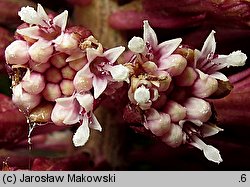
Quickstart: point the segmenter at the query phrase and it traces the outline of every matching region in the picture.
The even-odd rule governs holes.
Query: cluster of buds
[[[124,120],[132,125],[136,123],[169,146],[177,147],[183,144],[189,144],[201,149],[209,160],[219,163],[222,159],[217,149],[204,143],[200,138],[213,135],[222,130],[215,125],[214,112],[208,99],[222,97],[230,92],[230,84],[226,76],[217,71],[225,67],[244,65],[247,56],[239,50],[227,55],[221,55],[215,54],[215,46],[214,31],[211,32],[200,51],[181,44],[182,38],[177,38],[158,44],[157,35],[145,19],[144,23],[144,32],[143,37],[134,37],[129,41],[128,47],[133,56],[128,61],[122,62],[118,60],[125,50],[122,46],[109,49],[104,49],[101,43],[96,40],[90,31],[78,26],[66,28],[68,12],[66,11],[56,16],[48,15],[39,3],[36,11],[31,7],[24,7],[17,13],[24,22],[16,31],[16,40],[9,45],[5,51],[6,62],[9,66],[12,83],[12,100],[27,117],[30,122],[37,123],[48,123],[52,122],[57,125],[69,125],[80,124],[73,137],[74,146],[83,146],[88,140],[90,133],[90,128],[101,131],[102,128],[94,114],[94,110],[101,102],[103,96],[114,97],[118,88],[126,89],[128,103],[123,111]]]
[[[156,34],[145,19],[143,38],[139,37],[134,37],[129,41],[128,46],[129,50],[134,54],[128,63],[133,69],[133,74],[130,79],[130,87],[128,92],[129,102],[124,112],[125,120],[129,121],[135,124],[139,122],[143,125],[143,130],[139,129],[142,133],[146,129],[155,137],[172,147],[177,147],[183,144],[188,144],[201,149],[207,159],[217,163],[221,163],[222,159],[217,149],[210,145],[206,145],[201,139],[204,137],[211,136],[223,130],[216,126],[216,119],[215,112],[208,99],[223,97],[229,93],[232,87],[226,76],[217,71],[225,67],[244,65],[247,58],[245,54],[240,51],[235,51],[228,55],[221,55],[215,54],[216,43],[214,35],[216,31],[212,31],[207,38],[201,50],[193,49],[188,46],[181,44],[182,39],[178,38],[163,42],[159,44],[157,38]],[[131,121],[128,114],[135,115]]]
[[[83,27],[77,26],[66,28],[68,13],[66,10],[57,16],[48,15],[39,3],[36,10],[29,6],[21,8],[18,14],[25,23],[19,26],[15,36],[16,40],[9,45],[5,51],[5,57],[12,80],[12,100],[27,117],[29,122],[46,124],[52,122],[57,125],[66,125],[81,124],[74,135],[73,140],[75,146],[83,146],[89,138],[90,128],[101,131],[102,129],[98,121],[93,113],[94,108],[102,93],[110,94],[112,93],[108,87],[117,83],[119,87],[123,80],[127,80],[128,72],[127,68],[117,64],[117,60],[126,48],[118,47],[110,49],[103,49],[102,45],[92,36],[90,31]]]

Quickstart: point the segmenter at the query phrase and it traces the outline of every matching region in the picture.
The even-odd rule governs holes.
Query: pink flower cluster
[[[133,54],[130,60],[126,62],[120,62],[119,58],[126,49],[122,46],[106,49],[84,28],[78,26],[66,28],[68,12],[66,11],[56,16],[48,15],[39,3],[36,11],[31,7],[24,7],[17,13],[25,23],[17,29],[16,40],[9,45],[5,51],[6,63],[12,68],[12,89],[13,93],[12,100],[27,116],[29,120],[38,123],[45,123],[52,122],[57,125],[67,125],[80,124],[73,137],[74,146],[83,146],[88,140],[90,133],[90,128],[101,131],[102,128],[93,112],[103,95],[115,97],[115,91],[119,88],[128,88],[127,93],[128,103],[123,115],[126,122],[139,123],[154,136],[158,138],[168,145],[174,147],[187,143],[201,149],[206,157],[213,162],[220,163],[222,160],[218,150],[212,146],[204,143],[200,138],[216,134],[222,130],[213,123],[214,111],[207,99],[224,96],[226,91],[222,91],[229,82],[226,76],[217,71],[225,67],[244,65],[247,56],[239,50],[227,55],[221,55],[215,54],[215,40],[214,35],[215,31],[212,31],[206,40],[201,50],[193,49],[181,44],[182,38],[173,39],[159,44],[155,33],[146,19],[143,23],[144,30],[143,37],[133,37],[128,43],[128,48]]]
[[[144,21],[144,29],[143,38],[139,37],[134,37],[128,42],[128,47],[134,54],[129,63],[133,68],[134,72],[131,78],[130,88],[128,92],[130,103],[125,112],[125,117],[131,111],[140,111],[134,119],[139,120],[149,131],[168,145],[172,147],[177,147],[183,144],[187,143],[196,147],[202,150],[207,159],[217,163],[222,161],[219,151],[211,145],[206,145],[200,138],[213,135],[222,130],[215,125],[213,109],[207,99],[217,97],[222,97],[229,93],[228,86],[230,84],[226,76],[217,71],[225,67],[244,65],[247,58],[245,54],[240,51],[235,51],[228,55],[219,55],[215,54],[215,49],[216,45],[214,35],[215,31],[212,31],[206,40],[201,51],[192,49],[186,46],[181,44],[182,39],[178,38],[163,42],[159,44],[157,38],[156,34],[147,21]]]
[[[93,113],[94,106],[95,102],[109,85],[122,81],[127,70],[121,65],[115,65],[117,59],[125,49],[124,47],[119,47],[107,50],[103,49],[102,45],[92,36],[90,31],[80,26],[74,26],[66,28],[68,14],[67,10],[56,16],[48,15],[39,3],[36,10],[31,7],[24,7],[17,13],[25,23],[16,30],[16,40],[9,45],[5,51],[6,63],[12,68],[12,100],[26,115],[30,122],[44,123],[51,122],[57,125],[71,125],[80,122],[81,124],[73,138],[74,146],[80,146],[85,144],[89,137],[89,128],[95,129],[101,131],[101,127]]]

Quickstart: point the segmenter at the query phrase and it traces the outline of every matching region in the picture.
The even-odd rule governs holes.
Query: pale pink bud
[[[182,144],[183,140],[183,135],[182,128],[178,125],[172,123],[171,126],[171,127],[168,133],[167,133],[161,137],[161,140],[168,145],[175,148],[176,147],[180,146]]]
[[[71,66],[64,66],[66,67],[62,68],[61,73],[62,73],[62,77],[65,79],[68,79],[73,80],[76,74],[76,72],[71,68],[69,67]]]
[[[24,90],[28,93],[33,94],[38,94],[45,88],[45,84],[44,77],[39,73],[31,72],[30,74],[30,71],[27,71],[25,75],[22,80],[22,86]]]
[[[199,76],[199,77],[194,83],[192,91],[192,94],[197,97],[204,98],[208,97],[214,93],[218,88],[218,81],[214,78],[198,70]]]
[[[27,42],[26,42],[22,40],[17,40],[13,42],[6,48],[5,53],[6,62],[9,64],[23,64],[27,63],[30,58],[28,51],[28,46]]]
[[[144,126],[148,129],[154,134],[157,136],[161,136],[165,134],[170,130],[171,120],[169,115],[164,113],[159,113],[159,115],[155,115],[156,111],[158,113],[156,110],[152,109],[149,110],[151,110],[148,114],[147,118],[147,122],[144,123]]]
[[[175,77],[175,81],[176,85],[181,86],[189,86],[193,85],[194,82],[198,76],[195,70],[191,67],[186,67],[186,69],[182,72],[183,73]]]
[[[35,62],[32,60],[30,60],[29,63],[29,65],[31,69],[40,73],[44,73],[50,66],[50,63],[39,63]]]
[[[94,99],[93,95],[89,93],[83,94],[76,93],[78,94],[75,95],[77,100],[81,106],[85,109],[86,112],[89,112],[93,110],[93,107]]]
[[[142,66],[145,71],[149,73],[153,73],[157,70],[157,66],[154,62],[150,61],[148,61],[144,63],[143,62]]]
[[[69,62],[69,66],[74,70],[77,71],[81,70],[84,66],[86,63],[87,65],[87,61],[86,57],[85,57],[72,61]]]
[[[164,108],[164,112],[170,115],[172,122],[178,122],[186,117],[186,108],[177,103],[178,102],[172,101],[171,100],[167,102]]]
[[[41,96],[37,94],[37,95],[30,94],[24,91],[22,88],[21,84],[16,85],[18,86],[13,87],[12,92],[13,90],[12,99],[13,103],[18,106],[18,108],[22,110],[23,111],[28,111],[34,108],[40,103],[41,97]]]
[[[187,60],[182,56],[178,54],[173,54],[171,55],[165,59],[159,64],[159,69],[162,70],[166,70],[171,76],[175,76],[179,75],[183,72],[186,67],[187,63]]]
[[[69,125],[77,123],[80,119],[79,118],[80,106],[74,99],[74,98],[69,97],[71,98],[58,98],[60,99],[56,100],[56,103],[52,111],[51,118],[52,121],[57,125]],[[59,101],[63,101],[64,102],[62,105]],[[68,100],[66,101],[63,100]]]
[[[49,68],[46,72],[45,75],[46,80],[53,83],[58,83],[62,80],[62,76],[60,70],[54,67]]]
[[[209,103],[202,99],[193,97],[189,97],[183,105],[187,110],[187,118],[189,119],[196,120],[200,120],[202,122],[206,122],[211,117],[212,113],[211,108]]]
[[[74,37],[73,33],[69,34],[70,33],[64,33],[66,34],[62,34],[55,39],[55,47],[56,51],[64,52],[68,54],[72,53],[73,50],[77,49],[79,44],[77,39]]]
[[[50,42],[43,40],[39,40],[33,44],[29,49],[29,53],[32,60],[39,63],[46,63],[51,56],[53,52],[53,47]]]
[[[166,75],[162,80],[159,80],[159,85],[158,89],[160,92],[167,91],[169,88],[172,81],[172,79],[170,75]]]
[[[63,67],[67,64],[66,60],[68,56],[67,54],[63,53],[58,53],[60,54],[53,55],[50,59],[51,64],[57,68],[59,69]]]
[[[61,97],[61,93],[60,86],[57,84],[52,83],[48,83],[45,87],[42,93],[44,98],[48,101],[56,101],[54,100],[58,98]]]
[[[75,79],[74,77],[73,83],[77,92],[82,92],[89,91],[93,86],[93,78],[87,74],[81,74],[81,76],[79,75],[80,76],[76,76],[79,74],[76,74]]]
[[[62,80],[62,82],[60,84],[60,88],[62,92],[63,95],[67,96],[71,96],[74,92],[74,88],[73,81],[69,80]]]

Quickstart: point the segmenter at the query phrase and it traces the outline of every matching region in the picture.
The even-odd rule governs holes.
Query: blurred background
[[[90,140],[85,147],[76,148],[71,144],[74,127],[68,128],[57,127],[52,124],[35,127],[32,133],[32,145],[28,144],[27,140],[29,127],[23,114],[18,111],[11,101],[10,79],[6,69],[4,57],[4,50],[14,39],[14,34],[18,25],[22,23],[17,14],[22,6],[32,6],[36,8],[38,2],[49,12],[57,14],[65,10],[69,11],[69,25],[81,25],[91,30],[94,36],[107,48],[121,45],[126,46],[129,40],[134,36],[142,36],[142,21],[148,19],[157,34],[159,42],[178,37],[183,37],[183,43],[201,50],[204,41],[213,28],[216,32],[215,36],[217,44],[216,53],[223,54],[228,54],[239,49],[250,57],[250,0],[161,0],[56,0],[52,1],[46,0],[0,0],[0,105],[0,169],[6,170],[144,170],[250,170],[250,79],[249,58],[244,67],[224,69],[224,73],[228,76],[234,85],[232,92],[225,98],[212,101],[216,110],[219,123],[218,126],[225,130],[205,140],[219,149],[223,160],[219,165],[208,161],[199,149],[183,146],[176,148],[171,148],[160,142],[143,135],[136,133],[119,119],[119,114],[105,108],[98,108],[95,112],[104,127],[103,133],[91,132]]]

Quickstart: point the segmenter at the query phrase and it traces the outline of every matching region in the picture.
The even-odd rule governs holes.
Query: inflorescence
[[[183,144],[191,145],[200,149],[208,160],[219,163],[223,160],[215,147],[203,143],[202,138],[216,134],[223,129],[216,126],[216,118],[214,109],[208,99],[222,98],[230,92],[230,83],[227,77],[218,71],[226,67],[244,65],[247,58],[245,54],[240,51],[235,51],[227,55],[215,54],[216,44],[214,35],[216,31],[211,31],[201,50],[195,49],[182,44],[182,39],[178,38],[159,43],[155,32],[146,19],[143,23],[143,37],[133,37],[128,43],[128,51],[131,57],[127,60],[121,60],[126,48],[122,46],[109,49],[105,49],[101,43],[86,28],[79,26],[67,27],[68,12],[65,11],[56,16],[48,15],[39,3],[36,10],[31,7],[24,7],[17,13],[24,22],[17,28],[14,41],[5,50],[6,63],[11,69],[10,75],[12,80],[12,100],[31,122],[46,124],[52,122],[56,125],[69,125],[80,124],[73,137],[74,146],[83,146],[88,140],[90,133],[90,128],[101,131],[101,126],[94,114],[94,110],[102,104],[102,98],[116,97],[116,89],[126,89],[126,103],[119,111],[123,111],[124,121],[130,124],[138,124],[152,135],[172,147],[177,147]]]

